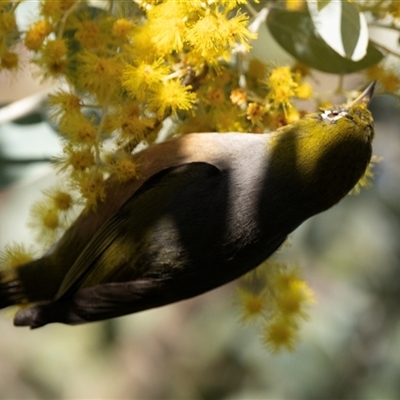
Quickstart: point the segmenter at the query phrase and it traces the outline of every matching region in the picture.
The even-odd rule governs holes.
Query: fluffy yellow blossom
[[[206,94],[206,99],[209,104],[213,106],[218,106],[224,103],[225,101],[225,93],[223,89],[218,87],[213,87],[209,89],[208,90]]]
[[[224,48],[226,43],[222,34],[221,25],[226,22],[226,17],[219,15],[210,14],[198,20],[188,31],[186,37],[195,50],[196,49],[204,58],[212,58],[218,56]]]
[[[155,126],[156,122],[155,118],[147,118],[141,115],[142,112],[137,103],[129,103],[117,108],[116,112],[109,115],[106,121],[104,130],[109,129],[111,130],[109,131],[120,130],[121,138],[130,140],[136,138],[139,140],[143,139],[146,132]]]
[[[243,89],[237,88],[231,91],[230,98],[231,102],[236,105],[241,106],[245,104],[247,100],[247,96],[246,92]]]
[[[222,40],[222,36],[218,28],[220,23],[217,16],[210,14],[200,19],[188,30],[186,38],[195,49],[205,58],[209,57],[211,59],[219,54],[225,44]]]
[[[145,59],[148,64],[152,63],[154,61],[159,59],[160,57],[156,48],[156,44],[153,41],[152,31],[148,26],[147,22],[141,26],[134,25],[132,32],[129,36],[131,40],[134,45],[126,48],[129,52],[133,60],[137,61]]]
[[[134,97],[140,99],[145,98],[147,90],[155,90],[163,86],[163,79],[170,73],[170,68],[163,59],[159,59],[151,63],[147,63],[145,60],[140,62],[135,66],[128,65],[124,67],[122,78],[123,85],[133,98]]]
[[[300,99],[310,99],[313,93],[312,86],[308,83],[301,83],[295,90],[295,95]]]
[[[300,280],[296,280],[291,282],[288,288],[280,293],[277,297],[277,306],[282,314],[286,317],[305,317],[304,306],[310,303],[314,302],[314,298],[310,290],[305,282]]]
[[[74,5],[78,0],[43,0],[40,4],[40,11],[41,15],[56,21],[60,19],[62,15]]]
[[[157,114],[160,118],[164,117],[166,112],[170,112],[175,115],[179,111],[189,111],[193,106],[196,98],[196,94],[190,91],[191,88],[187,86],[186,87],[182,86],[181,82],[177,80],[166,80],[160,88],[151,95],[149,105]]]
[[[296,95],[296,91],[298,84],[294,81],[292,73],[289,67],[278,67],[273,70],[270,75],[268,81],[268,86],[270,90],[268,98],[272,103],[275,107],[281,107],[285,110],[291,108],[291,98]]]
[[[57,39],[53,40],[49,40],[46,44],[43,49],[43,55],[51,60],[55,60],[56,61],[62,58],[66,55],[67,51],[67,47],[65,41],[61,39]]]
[[[400,87],[400,79],[399,74],[392,70],[387,70],[384,75],[383,75],[379,81],[383,87],[387,92],[392,93],[396,92]]]
[[[385,75],[385,70],[382,65],[373,65],[373,66],[368,68],[366,71],[366,75],[369,81],[379,80],[378,81]]]
[[[282,86],[281,87],[277,87],[274,91],[269,93],[268,98],[272,104],[271,111],[274,117],[278,117],[278,119],[282,117],[284,120],[284,125],[288,124],[285,116],[288,110],[292,107],[291,100],[294,94],[294,91],[288,87]],[[283,116],[280,110],[282,109],[283,111]]]
[[[100,28],[96,22],[88,20],[81,23],[74,37],[79,41],[83,48],[88,49],[99,47],[103,42],[100,32]]]
[[[296,108],[293,107],[286,111],[285,116],[284,115],[287,124],[291,124],[297,121],[301,118],[302,115],[301,114]]]
[[[94,146],[97,141],[98,137],[98,131],[91,121],[87,120],[82,114],[76,114],[68,116],[70,117],[62,121],[60,128],[63,133],[66,133],[69,140],[72,144],[79,145],[90,146],[88,147]]]
[[[58,209],[54,206],[53,202],[46,199],[35,202],[32,206],[30,212],[30,219],[28,224],[36,234],[36,240],[40,243],[47,247],[52,244],[58,239],[65,228],[64,222],[60,219]]]
[[[284,112],[275,110],[269,110],[269,112],[264,115],[263,121],[263,125],[269,129],[270,131],[274,131],[283,126],[287,125],[288,123],[286,116]],[[292,109],[289,109],[286,113],[287,114]]]
[[[38,61],[38,63],[44,66],[50,75],[58,75],[64,71],[67,63],[66,57],[67,51],[67,46],[64,40],[60,39],[56,39],[52,40],[48,40],[42,49],[42,55]]]
[[[298,11],[303,9],[306,7],[306,3],[305,0],[286,0],[286,9],[290,11]]]
[[[9,70],[14,70],[18,69],[19,63],[19,56],[17,53],[10,51],[4,51],[0,56],[0,64],[2,68]]]
[[[113,57],[101,57],[89,51],[85,51],[80,54],[79,58],[80,64],[77,71],[79,88],[80,87],[87,90],[92,94],[97,96],[99,102],[101,103],[112,96],[115,90],[119,88],[123,67],[117,56]]]
[[[0,35],[3,36],[9,33],[15,29],[17,27],[14,13],[12,12],[5,11],[0,9]]]
[[[375,155],[373,155],[367,168],[363,175],[360,179],[358,183],[356,185],[350,192],[351,195],[355,195],[359,194],[362,188],[368,188],[372,186],[372,180],[374,176],[374,172],[373,170],[376,164],[382,161],[382,158]]]
[[[46,37],[52,32],[53,28],[51,24],[47,21],[38,21],[31,26],[25,36],[25,45],[29,50],[33,50],[35,51],[39,50],[43,43]]]
[[[254,124],[260,123],[262,119],[265,111],[263,106],[257,103],[254,102],[249,104],[246,111],[247,119],[248,119]]]
[[[295,342],[298,340],[298,331],[295,326],[294,326],[284,319],[278,319],[278,320],[266,326],[263,335],[263,340],[266,345],[271,348],[274,353],[278,352],[284,348],[290,351],[293,351]]]
[[[299,272],[298,268],[289,269],[281,268],[283,267],[278,267],[272,278],[273,280],[272,284],[275,289],[276,287],[277,292],[281,293],[289,289],[293,283],[299,281]]]
[[[43,209],[44,213],[40,215],[41,219],[41,222],[45,228],[46,228],[53,231],[59,227],[59,221],[58,214],[56,209],[48,208],[50,209]],[[35,209],[35,211],[39,211],[39,207]]]
[[[104,175],[100,172],[95,172],[82,175],[77,181],[78,185],[78,189],[81,193],[82,197],[86,200],[86,206],[89,208],[95,208],[98,202],[98,201],[102,201],[105,199],[104,182]]]
[[[298,268],[290,268],[283,263],[272,259],[266,261],[255,270],[248,273],[241,280],[238,294],[241,311],[241,321],[246,322],[251,321],[261,326],[263,334],[262,341],[274,352],[285,348],[292,350],[297,339],[301,320],[307,318],[307,307],[314,302],[313,294],[306,282],[300,279]]]
[[[60,157],[54,160],[61,170],[65,170],[69,167],[72,167],[73,171],[78,172],[82,172],[89,169],[95,165],[95,158],[93,152],[90,148],[72,149],[68,146],[67,146],[64,151],[67,155],[64,157]]]
[[[252,321],[262,316],[262,314],[265,310],[267,305],[265,296],[260,293],[255,294],[243,289],[244,288],[239,287],[237,293],[240,302],[241,314],[240,318],[243,323],[247,323]]]
[[[246,132],[246,127],[242,118],[238,114],[237,108],[225,107],[220,108],[215,108],[212,113],[213,130],[220,132]]]
[[[204,59],[211,60],[219,56],[225,56],[225,49],[233,47],[236,43],[240,43],[248,48],[247,40],[257,37],[246,28],[248,17],[242,14],[237,14],[234,18],[228,19],[222,13],[216,12],[210,13],[199,19],[187,32],[186,38],[194,49],[194,51],[199,53]]]
[[[160,4],[150,9],[148,13],[148,22],[143,28],[151,32],[151,41],[156,51],[158,56],[163,56],[174,51],[179,52],[183,51],[185,33],[187,29],[186,24],[187,17],[186,12],[185,2],[172,1]]]
[[[120,157],[115,161],[115,163],[113,166],[113,171],[119,181],[124,182],[139,177],[138,167],[136,163],[128,156]]]
[[[244,14],[237,13],[235,17],[229,19],[224,33],[226,36],[227,41],[230,48],[233,48],[236,43],[241,44],[248,51],[251,47],[248,43],[249,40],[254,40],[257,38],[257,34],[250,32],[247,28],[248,16]],[[221,27],[224,28],[224,26]]]
[[[330,101],[324,100],[320,100],[318,104],[318,108],[321,110],[332,109],[334,106],[332,102]]]
[[[52,201],[55,208],[56,209],[63,212],[70,210],[73,206],[75,201],[72,195],[68,192],[58,187],[57,187],[44,191],[46,196],[48,196]]]
[[[114,22],[112,29],[112,34],[115,36],[120,37],[124,37],[131,33],[134,27],[134,26],[133,22],[125,18],[120,18]]]
[[[366,75],[369,80],[376,80],[382,85],[383,89],[389,93],[394,93],[400,89],[400,77],[399,72],[392,67],[386,67],[381,64],[375,65],[366,70]]]
[[[219,0],[214,2],[224,6],[228,10],[234,9],[237,5],[244,4],[248,3],[247,2],[247,0]],[[259,0],[255,0],[255,3],[259,3]]]
[[[74,94],[68,92],[62,91],[58,91],[57,93],[49,95],[50,114],[53,119],[55,119],[59,117],[64,118],[68,118],[72,114],[80,113],[81,111],[82,103],[81,98]],[[67,121],[62,121],[61,124]]]
[[[34,254],[29,250],[22,244],[12,243],[6,245],[4,249],[0,254],[0,264],[2,269],[10,269],[15,268],[21,265],[25,264],[30,261],[34,258]]]
[[[400,5],[398,1],[396,0],[394,0],[390,2],[388,9],[389,13],[391,14],[395,21],[396,23],[400,18]]]

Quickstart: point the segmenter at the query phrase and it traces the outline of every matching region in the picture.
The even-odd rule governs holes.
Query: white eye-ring
[[[347,115],[347,111],[343,110],[325,110],[324,112],[320,114],[322,119],[331,122],[336,121],[343,117],[343,116]]]

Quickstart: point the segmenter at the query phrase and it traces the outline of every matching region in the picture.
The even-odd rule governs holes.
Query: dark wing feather
[[[119,215],[117,217],[113,217],[102,226],[89,242],[77,259],[62,282],[60,287],[55,297],[55,301],[66,296],[74,287],[78,286],[82,280],[91,270],[96,264],[97,259],[106,252],[110,245],[115,241],[119,234],[119,230],[126,218]]]
[[[163,214],[163,208],[169,201],[170,197],[182,187],[201,181],[220,174],[219,170],[215,167],[206,163],[193,163],[161,171],[151,178],[127,202],[116,214],[100,227],[66,275],[54,300],[59,300],[71,294],[81,286],[83,281],[87,287],[103,282],[110,275],[115,275],[113,268],[119,267],[111,265],[118,255],[114,255],[114,247],[124,238],[127,228],[135,233],[136,241],[133,237],[129,245],[133,254],[135,250],[135,243],[147,235],[152,223]],[[142,220],[140,214],[145,215]],[[150,214],[149,218],[144,217]],[[129,215],[135,213],[139,215]]]

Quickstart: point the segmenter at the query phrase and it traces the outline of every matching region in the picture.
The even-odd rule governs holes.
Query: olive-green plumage
[[[114,317],[163,305],[198,295],[230,281],[256,267],[276,250],[290,233],[306,219],[333,206],[352,189],[365,172],[371,157],[373,133],[373,119],[366,107],[373,90],[373,84],[352,105],[309,116],[272,134],[209,133],[189,135],[153,146],[133,156],[142,163],[141,178],[124,184],[111,177],[106,184],[106,201],[95,210],[81,215],[50,253],[13,271],[0,273],[0,307],[28,301],[37,304],[19,311],[14,320],[16,325],[38,327],[51,322],[81,323]]]

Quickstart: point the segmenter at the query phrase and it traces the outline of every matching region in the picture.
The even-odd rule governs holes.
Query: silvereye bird
[[[76,324],[107,319],[172,303],[198,295],[231,281],[258,266],[280,247],[288,235],[304,221],[336,204],[353,188],[365,172],[372,154],[373,118],[367,107],[375,87],[372,83],[353,103],[306,117],[271,134],[215,133],[190,134],[155,145],[132,156],[142,165],[141,178],[121,184],[113,175],[106,182],[106,200],[93,211],[82,213],[53,249],[41,258],[11,270],[3,271],[0,276],[0,308],[25,302],[34,303],[16,313],[14,325],[35,328],[54,322]]]

